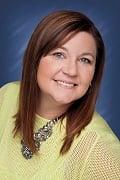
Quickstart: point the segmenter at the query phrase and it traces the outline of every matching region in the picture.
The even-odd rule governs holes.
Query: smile
[[[70,88],[72,88],[77,85],[73,83],[69,83],[64,81],[56,80],[56,81],[60,86]]]

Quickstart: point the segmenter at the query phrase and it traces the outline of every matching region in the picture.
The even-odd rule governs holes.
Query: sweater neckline
[[[35,124],[35,130],[37,130],[44,125],[48,123],[47,122],[51,120],[52,119],[47,119],[41,116],[36,113],[35,116],[36,117]],[[65,129],[66,123],[66,116],[63,120],[62,125]],[[59,126],[61,122],[61,120],[59,120],[59,123],[58,121],[55,127]]]
[[[36,118],[41,121],[46,122],[51,120],[52,119],[48,119],[41,116],[36,113]]]

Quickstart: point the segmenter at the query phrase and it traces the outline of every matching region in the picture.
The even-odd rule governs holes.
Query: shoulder
[[[7,107],[5,106],[11,103],[12,104],[15,98],[16,99],[17,98],[19,94],[20,82],[16,81],[18,82],[13,82],[5,84],[5,85],[0,88],[0,111],[3,106],[5,107],[3,108]]]
[[[107,123],[97,112],[95,112],[91,121],[89,125],[87,126],[85,131],[89,134],[94,134],[95,139],[92,143],[91,147],[88,154],[84,168],[84,172],[82,177],[84,180],[84,178],[88,179],[88,177],[90,177],[94,179],[106,179],[104,178],[111,179],[119,179],[120,175],[120,142]],[[91,137],[90,140],[91,142]]]
[[[118,140],[118,139],[114,133],[111,128],[106,121],[99,113],[95,112],[94,113],[92,119],[88,126],[87,125],[86,130],[93,132],[94,132],[98,135],[97,136],[101,137],[106,138],[106,136],[107,136],[111,137],[110,136],[115,139]]]
[[[10,82],[6,84],[1,87],[0,88],[0,92],[3,91],[5,91],[11,89],[18,89],[20,85],[20,81],[16,81],[14,82]]]
[[[16,93],[19,91],[20,86],[20,82],[18,81],[14,82],[11,82],[4,85],[0,88],[0,96],[2,96],[8,94],[13,94],[13,92]]]
[[[91,147],[95,147],[94,146],[100,139],[103,143],[104,144],[111,144],[109,145],[114,144],[116,147],[117,145],[120,151],[120,144],[119,140],[110,127],[104,119],[99,113],[95,112],[94,112],[93,116],[90,122],[81,132],[79,136],[76,136],[74,143],[75,143],[75,146],[79,144],[80,144],[81,147],[83,141],[84,143],[84,147],[88,147],[88,144],[90,148],[89,149],[91,149]]]
[[[103,118],[101,115],[96,112],[95,111],[91,121],[82,131],[80,135],[76,138],[72,147],[73,147],[72,152],[73,157],[72,161],[76,163],[78,168],[82,170],[80,175],[80,179],[89,179],[90,177],[95,180],[99,179],[103,180],[104,179],[119,179],[120,175],[120,143],[118,139],[113,132],[107,123]]]
[[[100,150],[102,150],[102,149],[108,152],[111,151],[111,154],[113,151],[113,155],[115,152],[118,156],[118,153],[120,158],[120,142],[119,140],[110,127],[104,119],[99,113],[96,112],[95,111],[91,121],[82,131],[80,137],[81,137],[79,142],[81,142],[81,138],[83,138],[85,140],[86,146],[87,147],[89,143],[90,145],[90,149],[89,147],[90,152],[92,152],[91,150],[95,151],[95,149],[98,153],[99,154],[103,155],[104,152]]]

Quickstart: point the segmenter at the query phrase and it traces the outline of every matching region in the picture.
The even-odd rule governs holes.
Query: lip
[[[56,81],[62,81],[69,84],[75,84],[75,86],[79,85],[75,82],[67,80],[55,79],[53,80]]]

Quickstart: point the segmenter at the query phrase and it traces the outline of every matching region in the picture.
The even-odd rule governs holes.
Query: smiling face
[[[38,85],[40,89],[41,95],[40,100],[41,98],[41,104],[45,102],[49,102],[58,105],[62,105],[67,106],[69,105],[74,101],[82,97],[87,91],[91,83],[92,79],[94,75],[96,59],[96,44],[94,39],[92,35],[86,32],[79,32],[59,48],[57,48],[53,50],[44,57],[41,58],[38,68],[37,75],[37,79]]]

